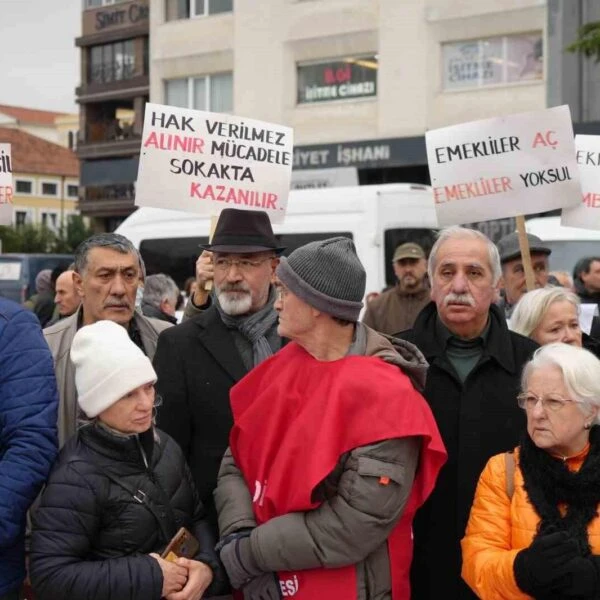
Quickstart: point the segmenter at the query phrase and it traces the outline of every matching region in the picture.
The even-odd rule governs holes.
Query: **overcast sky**
[[[79,65],[79,49],[74,46],[75,38],[81,35],[82,0],[0,0],[0,104],[5,104],[64,112],[78,112],[75,100],[75,87],[80,84]]]

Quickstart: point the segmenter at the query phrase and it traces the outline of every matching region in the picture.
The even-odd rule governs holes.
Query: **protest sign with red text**
[[[582,135],[577,135],[575,139],[576,149],[576,157],[579,169],[582,195],[579,202],[575,207],[563,209],[561,217],[561,225],[589,229],[600,229],[600,136]]]
[[[13,184],[12,173],[11,150],[11,144],[5,143],[0,143],[0,225],[11,225],[13,217]]]
[[[578,204],[581,196],[570,112],[567,105],[555,108],[495,118],[433,130],[426,133],[427,155],[435,206],[439,225],[444,226],[544,212]]]
[[[266,211],[273,223],[281,223],[285,215],[290,185],[292,164],[293,130],[287,127],[225,114],[206,112],[148,103],[146,107],[135,201],[136,206],[148,206],[214,215],[224,208],[235,208]]]

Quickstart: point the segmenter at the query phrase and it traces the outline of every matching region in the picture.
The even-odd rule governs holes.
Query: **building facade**
[[[117,0],[83,0],[82,34],[75,42],[81,50],[81,85],[75,90],[80,108],[80,123],[77,154],[81,162],[80,178],[81,192],[79,205],[82,215],[90,217],[93,227],[99,231],[111,231],[134,210],[134,184],[137,176],[144,107],[149,97],[149,67],[148,54],[149,8],[148,0],[121,1]]]
[[[501,115],[540,109],[546,107],[546,71],[545,58],[547,11],[546,0],[479,0],[473,3],[448,0],[262,0],[258,3],[247,0],[150,0],[150,97],[153,102],[224,112],[285,124],[295,128],[294,170],[339,174],[340,169],[354,169],[359,183],[429,182],[423,133],[432,128]]]
[[[13,173],[13,221],[15,225],[32,224],[45,225],[57,234],[67,223],[69,216],[77,214],[79,163],[73,151],[19,129],[0,127],[0,143],[10,143]]]
[[[575,132],[592,135],[600,135],[600,68],[594,56],[589,58],[565,50],[577,37],[578,31],[583,24],[600,21],[600,4],[595,0],[548,0],[548,83],[547,90],[549,107],[568,103],[570,108]]]

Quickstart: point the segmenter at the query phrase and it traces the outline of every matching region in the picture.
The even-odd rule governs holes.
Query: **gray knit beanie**
[[[353,241],[345,237],[336,237],[330,239],[312,242],[296,249],[287,257],[282,257],[275,274],[292,293],[311,306],[332,316],[354,322],[358,320],[366,285],[366,273],[357,255]]]

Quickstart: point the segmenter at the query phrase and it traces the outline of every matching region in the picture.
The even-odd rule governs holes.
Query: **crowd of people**
[[[536,289],[527,291],[522,257],[516,233],[494,243],[478,231],[461,227],[443,229],[429,253],[413,241],[399,245],[392,257],[397,284],[364,304],[366,275],[351,239],[340,237],[311,242],[284,256],[265,212],[224,209],[196,264],[181,325],[176,322],[180,291],[167,274],[146,275],[142,257],[129,240],[117,234],[95,234],[78,247],[73,266],[53,279],[51,272],[38,276],[37,297],[25,308],[0,298],[0,356],[4,357],[0,413],[0,600],[16,600],[26,576],[37,599],[109,600],[114,598],[188,600],[238,594],[246,600],[298,599],[416,600],[485,598],[596,598],[600,596],[600,469],[600,359],[595,327],[583,333],[579,319],[580,303],[600,303],[600,258],[586,257],[575,265],[572,283],[566,273],[550,273],[551,251],[537,237],[528,235]],[[163,552],[182,526],[199,543],[186,558]],[[47,324],[39,316],[49,299],[53,305]]]

